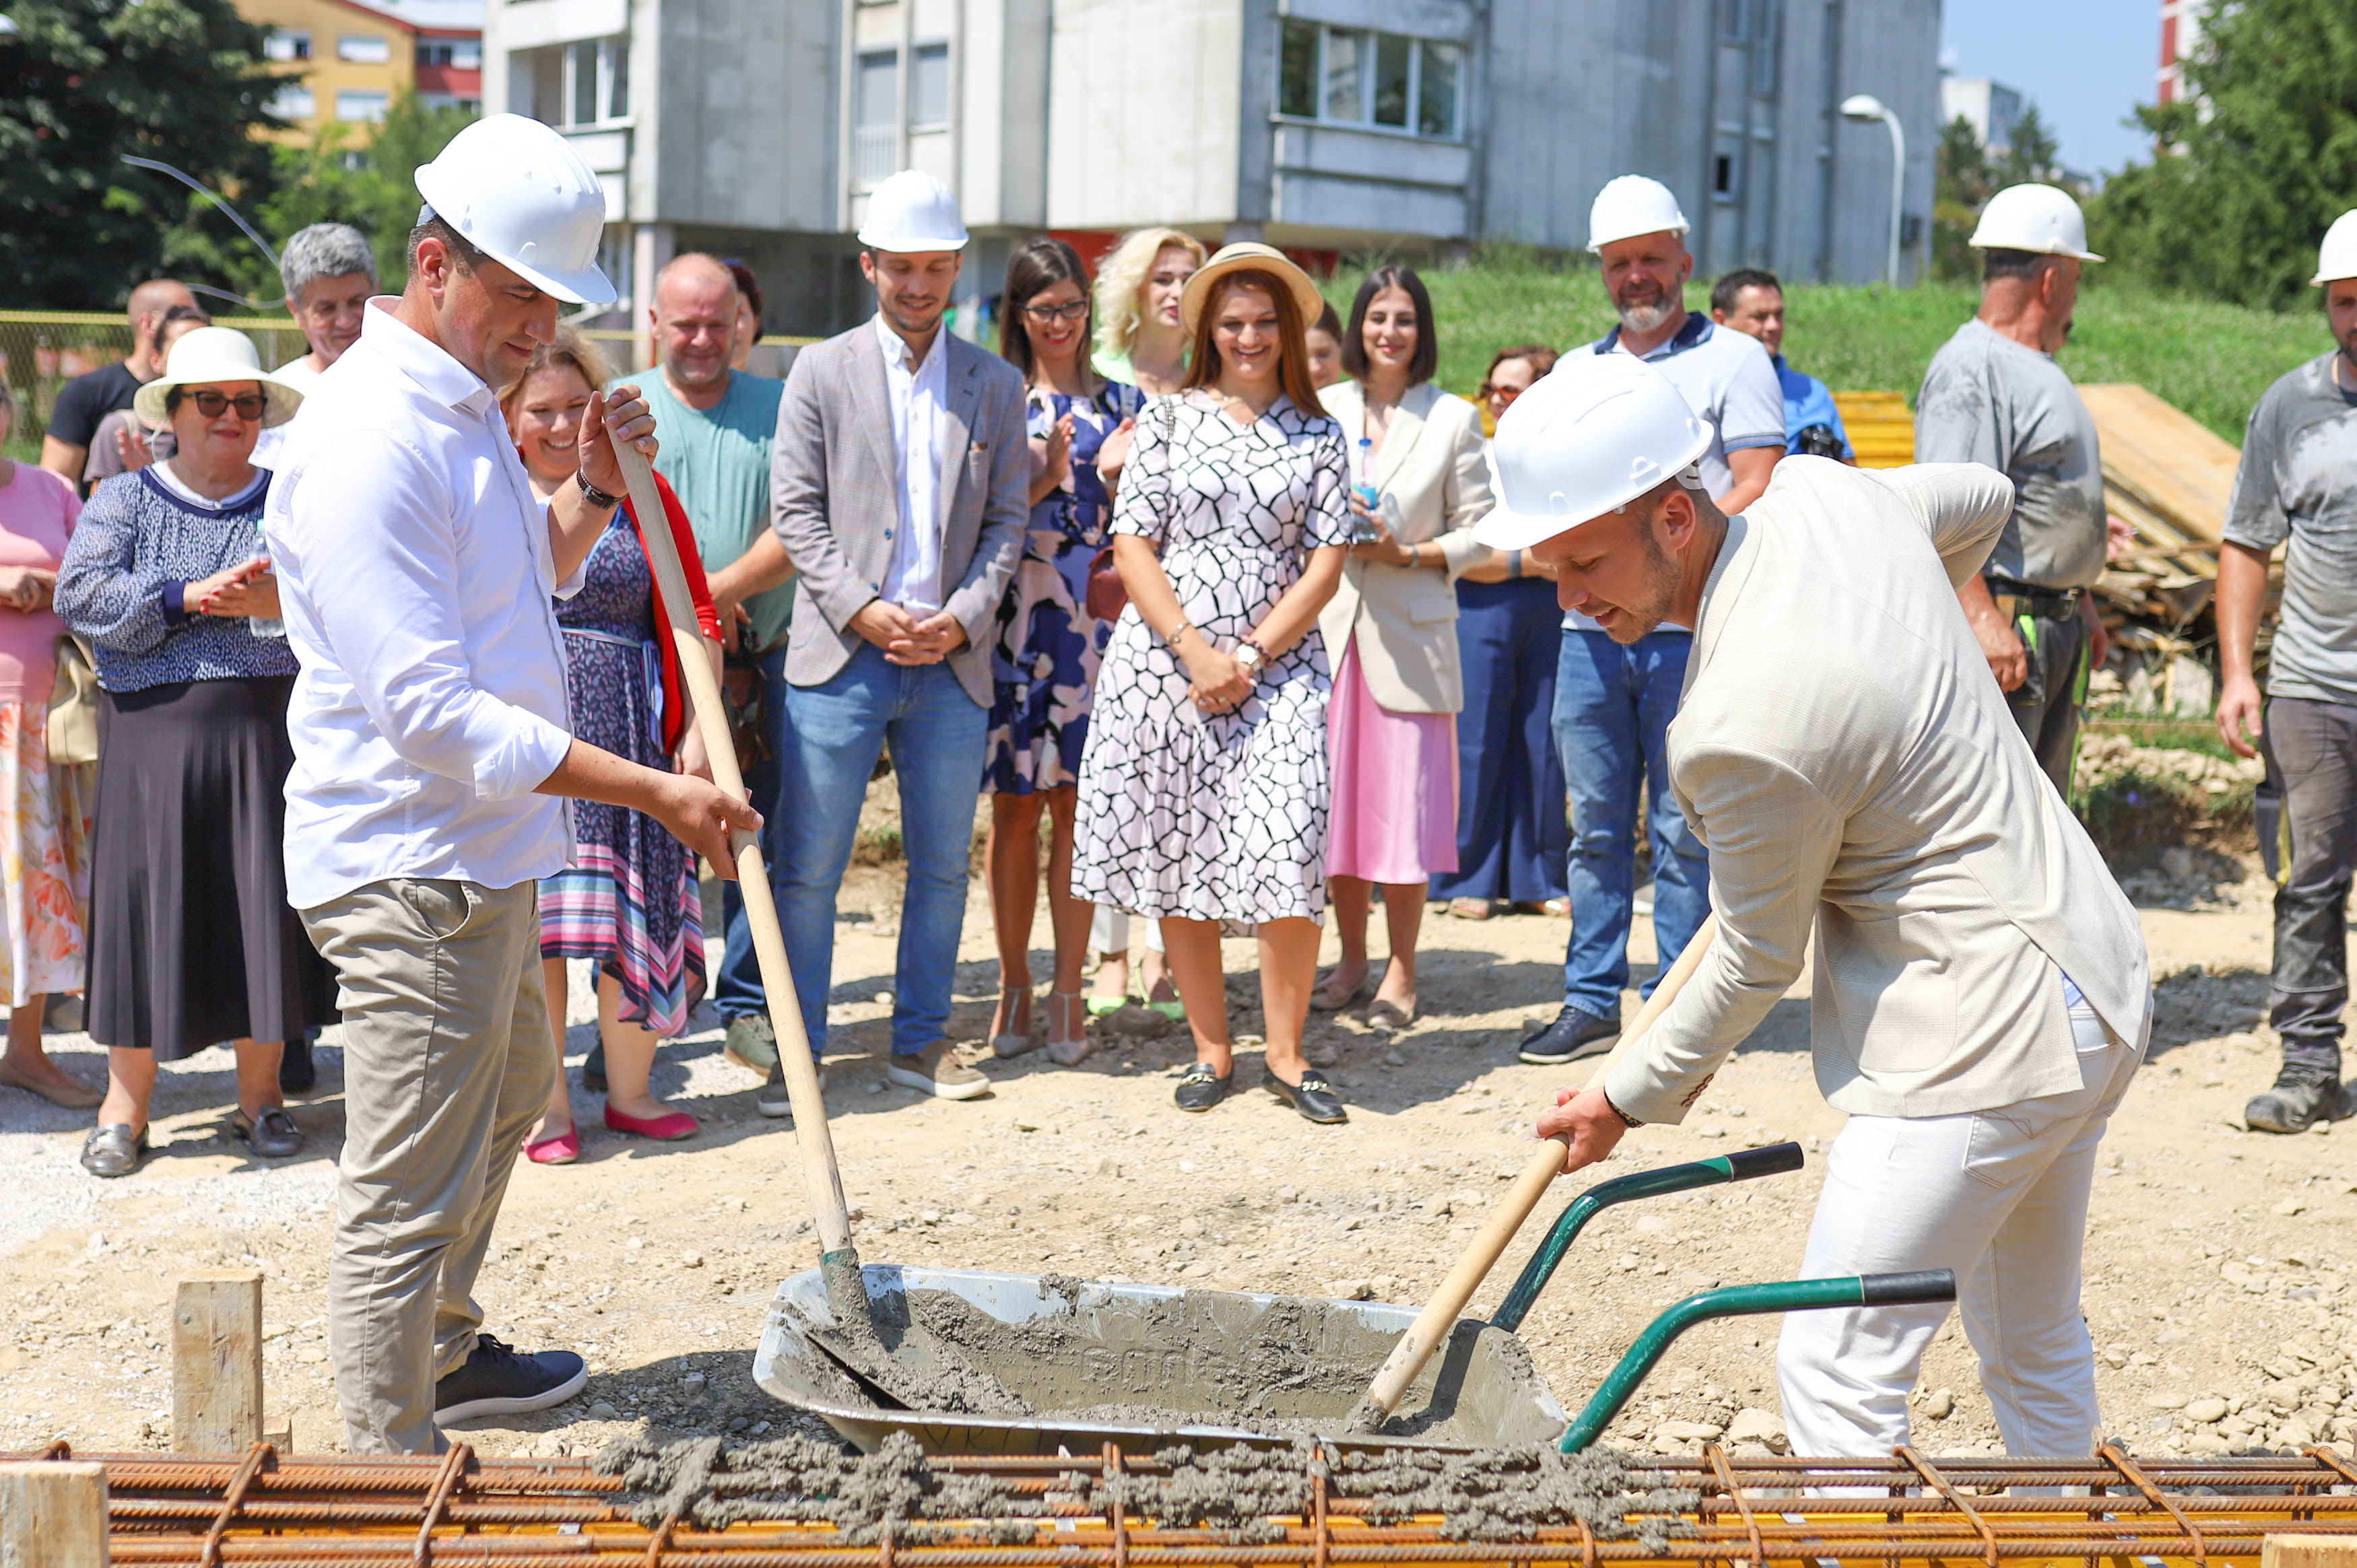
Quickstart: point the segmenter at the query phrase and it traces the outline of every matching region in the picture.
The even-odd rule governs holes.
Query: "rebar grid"
[[[1121,1509],[1051,1502],[1029,1545],[983,1544],[931,1529],[925,1544],[896,1544],[889,1526],[873,1545],[851,1545],[833,1525],[779,1520],[705,1532],[669,1520],[648,1530],[617,1504],[623,1485],[580,1460],[483,1460],[462,1444],[439,1459],[286,1457],[261,1444],[242,1456],[91,1455],[108,1469],[112,1562],[160,1568],[316,1564],[342,1568],[641,1564],[645,1568],[1344,1568],[1350,1564],[1645,1565],[1677,1568],[1986,1563],[2029,1559],[2134,1559],[2205,1568],[2255,1560],[2269,1533],[2357,1534],[2357,1466],[2328,1446],[2293,1456],[2140,1460],[2112,1445],[2088,1459],[1934,1459],[1909,1448],[1882,1459],[1820,1459],[1704,1452],[1644,1461],[1664,1484],[1697,1495],[1658,1543],[1599,1539],[1585,1525],[1537,1529],[1527,1541],[1452,1540],[1436,1515],[1388,1526],[1364,1522],[1383,1505],[1350,1490],[1355,1477],[1312,1459],[1305,1515],[1281,1517],[1283,1540],[1245,1546],[1220,1530],[1165,1528]],[[934,1457],[937,1472],[993,1476],[1028,1496],[1064,1490],[1074,1474],[1157,1476],[1172,1466],[1108,1446],[1098,1456]],[[66,1444],[56,1444],[13,1459],[68,1458]]]

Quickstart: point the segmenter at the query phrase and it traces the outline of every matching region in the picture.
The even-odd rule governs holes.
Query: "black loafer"
[[[1219,1075],[1206,1063],[1199,1061],[1188,1069],[1177,1086],[1174,1097],[1179,1109],[1191,1112],[1207,1112],[1222,1101],[1232,1089],[1233,1070],[1225,1076]]]
[[[1525,1063],[1548,1066],[1565,1065],[1587,1056],[1602,1053],[1622,1033],[1620,1020],[1601,1018],[1567,1004],[1563,1005],[1556,1018],[1524,1037],[1518,1047],[1519,1058]]]
[[[1345,1107],[1328,1081],[1315,1069],[1305,1071],[1298,1085],[1289,1084],[1272,1071],[1266,1075],[1265,1084],[1272,1093],[1289,1105],[1307,1120],[1318,1124],[1340,1124],[1349,1121]]]
[[[232,1113],[230,1128],[235,1137],[249,1145],[255,1155],[267,1158],[285,1158],[301,1152],[305,1138],[297,1123],[283,1107],[269,1107],[257,1117],[250,1117],[241,1109]]]
[[[149,1146],[145,1128],[135,1133],[127,1123],[113,1123],[97,1126],[87,1137],[79,1160],[88,1173],[102,1177],[122,1177],[135,1172]]]
[[[582,1068],[582,1080],[585,1090],[604,1093],[608,1088],[603,1044],[601,1040],[594,1045],[585,1057]]]
[[[284,1044],[278,1075],[279,1085],[283,1092],[299,1094],[309,1092],[316,1086],[317,1073],[309,1039],[290,1039]]]

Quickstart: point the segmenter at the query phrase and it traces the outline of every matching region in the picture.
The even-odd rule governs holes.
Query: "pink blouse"
[[[73,487],[55,474],[22,461],[15,461],[8,482],[0,486],[0,566],[29,566],[54,572],[59,568],[82,505]],[[48,607],[27,615],[0,605],[0,703],[47,704],[54,678],[54,642],[66,628]]]

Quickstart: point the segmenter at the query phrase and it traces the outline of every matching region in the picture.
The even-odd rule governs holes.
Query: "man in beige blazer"
[[[1688,984],[1597,1089],[1564,1093],[1537,1130],[1568,1137],[1571,1169],[1602,1159],[1631,1126],[1683,1120],[1726,1058],[1798,978],[1813,935],[1813,1053],[1820,1090],[1851,1118],[1833,1146],[1803,1272],[1811,1276],[1950,1267],[2001,1434],[2012,1454],[2085,1454],[2099,1438],[2090,1340],[2078,1309],[2080,1257],[2096,1144],[2139,1063],[2149,1024],[2149,972],[2136,917],[2015,725],[1953,594],[1983,564],[2011,509],[2011,482],[1974,464],[1865,473],[1820,458],[1788,459],[1744,517],[1721,515],[1690,467],[1707,434],[1658,372],[1626,358],[1589,357],[1559,367],[1502,420],[1496,447],[1503,503],[1476,532],[1496,548],[1526,548],[1558,570],[1561,599],[1626,640],[1673,617],[1695,627],[1695,649],[1667,749],[1674,796],[1710,854],[1717,934]],[[1778,1356],[1787,1427],[1796,1452],[1878,1455],[1908,1439],[1907,1396],[1945,1305],[1792,1315]]]

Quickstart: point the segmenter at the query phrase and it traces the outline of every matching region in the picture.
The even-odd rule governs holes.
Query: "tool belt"
[[[2009,621],[2020,615],[2044,620],[2065,620],[2078,616],[2085,589],[2053,590],[1992,575],[1984,580],[1999,613]]]

